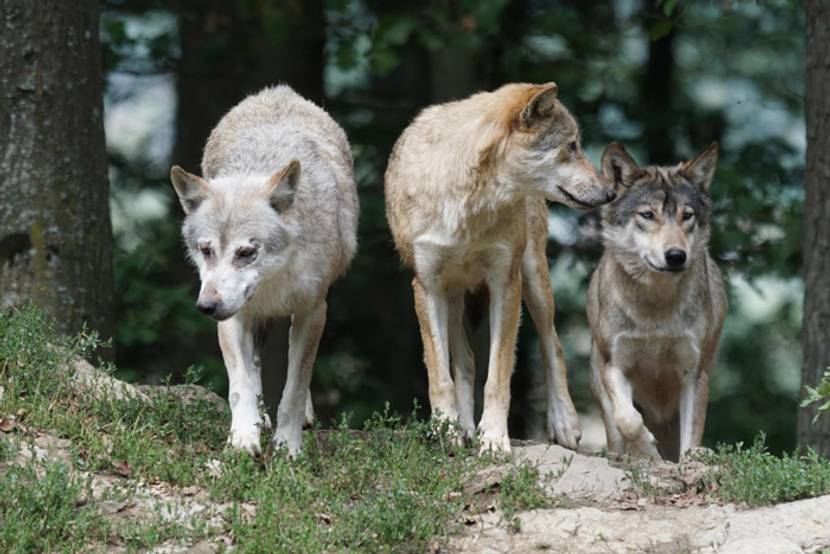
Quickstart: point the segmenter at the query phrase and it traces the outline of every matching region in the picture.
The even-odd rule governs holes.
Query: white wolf
[[[274,446],[286,446],[292,456],[302,448],[302,424],[313,417],[309,388],[312,367],[326,318],[326,296],[331,283],[345,271],[355,252],[358,209],[351,153],[345,133],[325,111],[284,85],[251,95],[225,115],[210,135],[202,161],[203,179],[174,166],[170,177],[186,214],[182,232],[190,258],[199,270],[202,285],[196,307],[218,321],[218,336],[229,379],[229,402],[232,414],[229,442],[236,448],[260,454],[260,425],[270,426],[267,416],[261,417],[258,405],[262,392],[258,347],[254,338],[274,317],[291,316],[287,380],[278,409]]]

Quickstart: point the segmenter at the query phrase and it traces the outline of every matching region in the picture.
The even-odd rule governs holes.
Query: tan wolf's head
[[[187,172],[177,166],[171,168],[171,180],[186,215],[182,233],[189,257],[198,269],[202,281],[197,306],[201,312],[221,321],[234,315],[255,295],[261,282],[280,268],[291,253],[295,233],[291,208],[300,179],[300,162],[294,160],[269,178],[218,178],[210,181]]]
[[[708,245],[711,205],[709,190],[717,163],[719,148],[717,143],[712,143],[700,156],[672,167],[651,166],[640,168],[620,144],[612,143],[605,149],[601,164],[604,177],[614,183],[618,191],[617,199],[602,209],[603,242],[628,274],[635,278],[641,278],[652,272],[680,274],[692,265],[705,251]]]
[[[550,201],[559,202],[580,210],[595,208],[613,199],[616,192],[598,174],[582,150],[580,132],[577,122],[564,105],[556,99],[558,89],[554,82],[542,85],[510,84],[497,91],[504,99],[499,108],[501,133],[489,149],[485,149],[482,156],[482,166],[486,167],[489,160],[501,159],[504,176],[533,193],[541,194]]]

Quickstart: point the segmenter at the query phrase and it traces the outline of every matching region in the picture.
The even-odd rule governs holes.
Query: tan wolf
[[[539,332],[549,391],[548,425],[552,437],[567,447],[576,448],[580,437],[579,422],[568,391],[563,353],[554,327],[554,306],[545,251],[547,216],[544,198],[580,209],[592,208],[613,199],[614,191],[603,182],[581,150],[579,129],[573,117],[557,99],[555,83],[541,84],[508,84],[496,90],[425,109],[402,134],[392,151],[385,177],[387,215],[397,248],[405,264],[415,271],[413,286],[429,381],[429,397],[433,414],[458,422],[468,436],[475,432],[473,409],[474,364],[463,325],[465,295],[483,287],[489,291],[491,349],[479,432],[482,450],[510,451],[507,422],[514,357],[522,295]]]
[[[618,186],[618,199],[602,208],[604,252],[590,283],[588,294],[588,316],[592,334],[591,365],[591,390],[601,410],[610,452],[657,459],[660,455],[674,460],[702,442],[711,372],[728,303],[721,274],[708,252],[711,205],[709,191],[718,158],[718,145],[714,143],[698,157],[673,167],[639,167],[620,144],[609,144],[602,157],[602,172]]]
[[[302,424],[313,417],[309,387],[312,368],[326,318],[326,296],[331,283],[345,271],[356,250],[356,232],[358,209],[351,154],[345,133],[325,111],[285,86],[277,86],[248,97],[226,114],[209,136],[202,160],[202,178],[174,166],[170,177],[186,214],[182,232],[190,259],[197,266],[202,283],[196,307],[218,321],[218,336],[229,379],[229,401],[232,417],[229,441],[235,448],[260,453],[260,425],[271,426],[266,416],[260,417],[259,402],[262,391],[258,338],[274,317],[291,316],[287,379],[278,411],[274,445],[285,446],[293,456],[302,446]]]

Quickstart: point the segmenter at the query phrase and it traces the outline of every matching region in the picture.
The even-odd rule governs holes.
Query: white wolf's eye
[[[202,254],[205,258],[210,258],[212,254],[212,249],[208,246],[201,246],[200,250]]]
[[[646,220],[652,220],[654,219],[654,215],[653,211],[649,210],[645,210],[638,213],[639,216]]]
[[[241,247],[236,252],[236,256],[238,259],[247,260],[253,259],[256,253],[256,249],[253,247]]]

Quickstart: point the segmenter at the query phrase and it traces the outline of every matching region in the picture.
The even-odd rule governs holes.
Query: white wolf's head
[[[171,170],[171,179],[186,215],[182,232],[189,256],[198,269],[202,285],[196,307],[203,313],[221,321],[234,315],[254,296],[263,278],[279,270],[292,253],[295,233],[290,214],[296,191],[300,181],[300,162],[294,160],[270,177],[218,178],[210,181],[189,173],[175,165]]]
[[[653,272],[679,275],[691,266],[695,260],[705,252],[708,246],[711,205],[709,190],[717,164],[718,146],[715,142],[697,157],[673,167],[650,166],[640,168],[621,145],[613,143],[605,149],[602,160],[602,170],[605,177],[615,183],[618,189],[617,200],[603,208],[603,232],[604,244],[632,277],[641,278]]]

